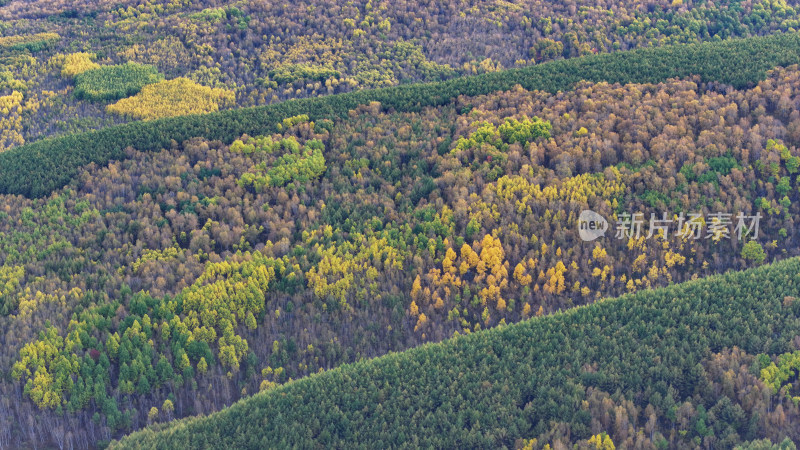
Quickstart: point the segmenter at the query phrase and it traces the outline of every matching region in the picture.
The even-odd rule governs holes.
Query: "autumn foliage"
[[[303,447],[564,448],[759,448],[798,439],[797,269],[800,187],[800,10],[785,2],[571,2],[402,2],[129,0],[0,2],[0,367],[0,448],[95,448],[147,426],[170,429],[166,438],[148,431],[123,442],[128,446],[264,448]],[[606,235],[588,243],[579,234],[578,220],[583,210],[592,210],[610,222]],[[759,231],[725,236],[725,215],[760,216]],[[629,213],[641,214],[642,236],[626,236],[619,225]],[[684,235],[686,215],[701,216],[702,239]],[[673,230],[646,234],[655,219],[672,224]],[[170,420],[222,411],[222,415],[169,425]]]
[[[132,97],[122,99],[107,107],[107,111],[122,115],[129,115],[144,120],[151,120],[161,118],[213,112],[234,102],[234,93],[228,90],[203,86],[185,78],[171,79],[152,84],[143,87],[140,92]]]

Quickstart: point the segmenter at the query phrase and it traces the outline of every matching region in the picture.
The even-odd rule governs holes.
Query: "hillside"
[[[38,141],[0,153],[0,193],[19,194],[31,197],[42,197],[68,183],[82,167],[90,163],[104,164],[111,160],[125,158],[124,149],[131,146],[141,150],[157,150],[169,146],[172,141],[180,142],[195,137],[229,142],[243,134],[257,135],[271,133],[282,119],[305,114],[312,120],[341,118],[354,108],[375,101],[398,112],[418,111],[421,107],[446,105],[460,95],[472,96],[507,90],[516,85],[531,90],[542,90],[552,93],[569,89],[580,80],[615,83],[651,83],[698,74],[702,80],[729,84],[742,88],[762,80],[769,69],[800,63],[800,38],[796,33],[777,34],[766,37],[672,46],[563,60],[519,69],[513,69],[472,77],[464,77],[445,82],[416,84],[285,102],[269,106],[237,109],[214,114],[185,116],[104,128],[98,131],[79,133]]]
[[[535,448],[550,442],[579,443],[605,431],[617,445],[689,447],[703,444],[722,447],[752,439],[800,439],[796,425],[800,410],[791,396],[799,394],[796,380],[776,394],[759,375],[777,355],[796,351],[800,336],[800,260],[792,259],[769,266],[634,294],[555,314],[345,366],[270,389],[208,417],[183,420],[130,435],[109,448],[251,448],[397,446],[495,448],[519,446],[523,440],[536,439]]]
[[[738,88],[696,76],[653,83],[580,82],[556,94],[510,85],[508,89],[403,111],[375,101],[328,120],[301,114],[280,119],[271,134],[241,135],[230,141],[194,138],[162,148],[126,149],[122,160],[78,168],[71,183],[42,199],[3,194],[0,215],[0,306],[2,390],[10,401],[0,420],[0,437],[46,443],[59,441],[99,443],[158,421],[214,412],[247,395],[344,364],[589,303],[597,299],[650,289],[798,255],[796,224],[800,217],[799,167],[800,120],[794,107],[800,100],[800,67],[793,65],[757,74],[761,81]],[[613,233],[589,243],[579,237],[578,216],[585,208],[598,212],[613,226],[627,214],[671,214],[671,229],[648,238],[649,219],[640,233]],[[756,42],[794,42],[789,35]],[[700,59],[688,59],[690,67],[709,67]],[[626,52],[596,58],[625,58]],[[27,417],[40,419],[31,426],[24,426]],[[760,215],[757,231],[751,218]]]
[[[360,1],[186,0],[0,0],[0,392],[0,448],[98,448],[146,427],[192,424],[254,394],[277,415],[242,422],[241,433],[207,437],[214,446],[283,446],[270,438],[323,447],[363,440],[392,446],[706,448],[792,446],[798,415],[795,270],[800,252],[800,15],[796,0],[709,2],[697,0],[568,0]],[[177,432],[164,447],[202,445]],[[248,402],[222,413],[221,418],[250,407]],[[308,404],[317,407],[306,420],[298,417]]]
[[[277,103],[291,98],[303,98],[424,81],[434,81],[568,58],[647,47],[757,36],[797,30],[800,11],[792,1],[716,2],[614,0],[600,4],[580,1],[554,2],[531,0],[514,2],[487,0],[394,2],[383,0],[347,2],[310,0],[287,2],[252,0],[104,0],[87,2],[60,0],[4,0],[0,2],[0,120],[0,151],[50,136],[103,128],[109,125],[153,117]],[[139,101],[116,103],[119,97],[137,94],[149,81],[124,68],[131,63],[147,66],[166,78],[154,91],[141,93]],[[117,94],[109,91],[123,84],[128,87]],[[180,78],[185,90],[168,82]],[[155,107],[176,102],[183,107]]]

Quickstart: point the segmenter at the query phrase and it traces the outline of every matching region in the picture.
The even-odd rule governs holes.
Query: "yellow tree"
[[[514,273],[514,278],[521,286],[525,286],[529,285],[532,281],[532,276],[527,274],[526,273],[525,267],[522,263],[518,263],[515,268]]]

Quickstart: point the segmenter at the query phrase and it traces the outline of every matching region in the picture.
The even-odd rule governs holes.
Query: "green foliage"
[[[23,266],[10,266],[4,265],[0,267],[0,316],[7,315],[16,309],[18,305],[18,299],[17,292],[20,286],[20,283],[24,277],[25,271]]]
[[[209,22],[216,23],[221,21],[227,18],[227,13],[226,8],[218,7],[220,8],[208,8],[192,14],[190,16],[191,18],[199,20],[204,20]]]
[[[309,117],[307,114],[303,114],[284,119],[278,128],[279,131],[290,128],[299,124],[304,123],[309,123]]]
[[[75,78],[75,94],[78,98],[96,101],[112,101],[137,94],[144,86],[161,81],[163,77],[155,67],[129,62],[121,65],[103,66],[80,73]]]
[[[789,389],[791,386],[790,380],[796,380],[800,372],[800,352],[796,352],[779,355],[777,364],[773,362],[768,366],[761,369],[760,373],[760,377],[763,382],[772,389],[773,393],[778,393],[782,388],[787,388],[786,396],[791,399],[793,398],[792,393]],[[800,401],[800,396],[798,396],[796,401]]]
[[[178,383],[183,378],[189,380],[195,377],[191,363],[196,362],[201,375],[216,361],[208,344],[212,344],[219,349],[219,361],[225,367],[235,371],[248,353],[248,342],[233,331],[238,322],[253,330],[257,328],[256,316],[263,310],[265,293],[278,275],[297,276],[287,270],[283,261],[265,257],[258,252],[239,256],[236,260],[208,264],[194,283],[182,291],[177,299],[157,300],[142,292],[132,295],[122,291],[119,296],[129,298],[128,313],[116,326],[109,319],[119,308],[119,303],[110,303],[85,310],[70,322],[66,337],[62,337],[54,327],[48,326],[36,340],[25,345],[20,351],[18,361],[13,365],[12,376],[24,382],[25,394],[42,409],[66,407],[73,412],[86,408],[91,399],[100,404],[107,399],[108,391],[116,389],[123,395],[148,395],[165,385]],[[84,387],[93,380],[85,373],[92,372],[98,363],[107,372],[112,360],[119,369],[117,378],[110,378],[108,372],[100,379],[95,376],[94,383],[100,383],[93,390]],[[110,406],[102,412],[112,427],[124,427],[127,419]],[[160,346],[155,345],[155,328],[160,329]],[[87,354],[83,359],[77,354]]]
[[[195,446],[210,442],[219,447],[368,446],[386,447],[412,439],[418,447],[450,447],[465,445],[473,448],[510,446],[516,439],[526,439],[549,430],[554,420],[569,424],[573,432],[589,425],[587,415],[574,405],[580,405],[589,389],[601,389],[632,398],[646,389],[651,399],[682,399],[695,393],[694,379],[701,376],[699,363],[711,352],[737,346],[750,353],[788,351],[800,329],[797,319],[800,303],[785,307],[780,303],[785,296],[800,296],[800,259],[791,259],[769,266],[643,292],[524,322],[481,332],[350,365],[270,389],[211,416],[174,422],[163,428],[138,432],[112,444],[110,448],[168,448],[178,446]],[[710,423],[711,417],[724,412],[721,404],[708,411],[700,404],[691,424],[696,437],[710,436],[716,430]],[[472,424],[479,424],[487,432],[476,433]],[[589,428],[581,432],[588,439]]]
[[[62,393],[71,391],[74,387],[72,376],[78,372],[78,358],[73,352],[79,344],[74,340],[78,336],[74,334],[66,340],[59,336],[56,329],[48,324],[47,328],[41,332],[38,341],[27,344],[20,352],[20,359],[13,367],[12,376],[18,380],[24,376],[26,380],[24,391],[40,408],[56,409],[67,403]]]
[[[761,244],[756,241],[752,240],[746,243],[742,248],[741,255],[744,259],[748,260],[753,261],[758,264],[763,263],[766,257],[766,255]]]
[[[229,148],[231,152],[248,154],[259,153],[272,153],[280,149],[283,144],[283,141],[274,142],[270,136],[258,136],[256,137],[250,137],[246,143],[242,140],[238,139],[233,142]]]
[[[456,144],[454,151],[458,151],[476,148],[479,148],[485,144],[495,147],[498,151],[505,151],[510,144],[518,143],[523,145],[540,138],[546,139],[550,137],[551,124],[536,117],[532,119],[525,117],[522,121],[512,118],[507,118],[498,128],[490,123],[483,123],[479,124],[478,129],[467,138],[461,138]]]
[[[23,91],[27,89],[26,84],[22,81],[15,79],[13,73],[7,70],[2,70],[4,71],[0,71],[0,90],[14,90]]]
[[[217,343],[219,350],[219,357],[223,366],[237,370],[249,347],[246,340],[234,333],[234,327],[239,322],[255,326],[253,319],[264,309],[264,295],[275,281],[276,275],[281,276],[286,270],[284,261],[266,257],[259,252],[243,255],[242,260],[218,263],[209,263],[202,274],[193,284],[181,293],[182,311],[186,316],[186,321],[174,320],[170,323],[171,328],[178,330],[187,337],[192,336],[194,342]],[[211,357],[195,350],[191,351],[194,360],[205,357],[207,363]]]
[[[31,35],[24,35],[0,37],[0,50],[13,51],[21,51],[26,50],[32,52],[36,52],[44,50],[60,40],[62,38],[56,33],[38,33]]]
[[[774,444],[768,439],[754,441],[738,445],[733,450],[796,450],[797,448],[795,444],[787,437],[778,444]]]
[[[735,157],[730,152],[722,156],[709,158],[705,161],[709,168],[698,175],[695,170],[695,164],[688,163],[683,165],[680,172],[689,182],[710,183],[718,185],[720,176],[729,175],[732,169],[740,169],[741,167]]]
[[[796,174],[800,168],[800,157],[793,156],[787,147],[781,142],[770,139],[767,143],[767,151],[777,151],[790,176]]]
[[[479,232],[481,228],[480,224],[475,217],[472,217],[466,227],[466,234],[468,238],[473,238],[477,237]]]
[[[239,186],[251,188],[257,191],[261,191],[268,186],[275,187],[281,187],[294,182],[304,184],[321,176],[326,169],[324,156],[322,152],[324,145],[321,141],[315,139],[307,142],[304,146],[300,146],[294,138],[281,140],[280,145],[287,153],[278,158],[275,163],[268,166],[266,163],[257,164],[252,171],[243,174],[239,181]]]
[[[522,121],[512,118],[507,119],[498,127],[498,131],[504,142],[509,144],[518,143],[523,145],[541,138],[548,139],[553,126],[548,122],[535,117],[531,120],[526,117]]]
[[[156,120],[146,123],[134,123],[34,142],[0,153],[0,192],[39,197],[46,195],[69,182],[81,167],[91,162],[104,164],[110,160],[125,158],[123,149],[130,146],[143,150],[157,150],[168,146],[171,140],[181,141],[198,136],[230,142],[244,134],[257,135],[274,129],[283,118],[306,114],[314,121],[341,117],[359,105],[378,100],[384,107],[400,111],[416,111],[425,106],[443,105],[459,95],[473,96],[510,89],[518,83],[527,89],[539,89],[551,92],[567,89],[580,80],[616,82],[658,82],[670,78],[697,75],[704,80],[712,80],[740,87],[762,80],[767,70],[800,62],[800,36],[792,33],[729,41],[664,47],[590,56],[584,58],[556,61],[521,69],[514,69],[436,83],[408,85],[308,99],[293,100],[275,105],[226,111],[197,116]]]

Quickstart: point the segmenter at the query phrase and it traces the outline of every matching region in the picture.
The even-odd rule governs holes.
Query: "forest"
[[[194,138],[160,151],[127,149],[125,159],[82,169],[72,184],[40,200],[5,194],[0,219],[2,343],[15,351],[1,355],[9,376],[0,386],[11,401],[0,424],[9,442],[16,436],[39,442],[103,443],[130,430],[184,416],[211,413],[242,397],[345,364],[584,305],[606,297],[639,292],[796,255],[800,118],[793,105],[800,103],[800,68],[795,65],[770,71],[756,87],[740,89],[696,77],[653,84],[578,83],[573,90],[553,94],[521,88],[458,99],[450,104],[403,113],[374,102],[350,110],[345,119],[313,121],[307,114],[284,118],[270,135],[243,135],[229,143]],[[762,215],[758,234],[697,239],[681,234],[584,242],[578,238],[577,213],[590,208],[616,221],[625,212],[656,212]]]
[[[763,267],[633,294],[558,313],[344,366],[266,390],[211,416],[181,420],[131,434],[108,448],[197,448],[350,447],[395,446],[494,448],[735,448],[791,448],[800,437],[797,381],[800,335],[797,317],[800,312],[800,260],[795,258]]]
[[[158,111],[167,111],[162,117],[181,116],[146,122],[138,122],[38,141],[0,153],[0,166],[8,169],[0,172],[0,193],[42,197],[67,184],[80,168],[90,163],[103,164],[110,160],[124,158],[124,149],[131,146],[141,150],[156,150],[169,146],[171,141],[181,142],[194,137],[230,141],[243,134],[255,135],[272,131],[285,118],[306,114],[313,120],[334,120],[345,116],[355,107],[376,101],[398,112],[418,110],[422,107],[446,105],[461,95],[479,95],[508,90],[517,84],[529,90],[541,90],[553,93],[569,89],[580,80],[626,83],[635,82],[658,82],[671,78],[698,75],[705,81],[714,81],[744,88],[761,80],[770,68],[800,63],[800,36],[787,33],[765,37],[639,50],[565,60],[521,69],[513,69],[479,76],[458,78],[447,82],[414,84],[285,102],[267,106],[229,110],[216,114],[179,116],[185,114],[218,110],[217,97],[223,101],[230,96],[225,91],[199,86],[193,88],[205,93],[201,95],[177,94],[187,90],[158,85],[181,82],[177,79],[148,86],[136,96],[121,100],[108,108],[150,119],[159,117]],[[175,102],[164,104],[158,100],[158,91],[168,91]],[[77,77],[104,70],[92,69]]]
[[[800,398],[799,274],[800,250],[800,4],[779,0],[716,2],[685,0],[399,2],[126,0],[88,2],[0,0],[0,387],[0,448],[132,448],[431,447],[543,449],[686,448],[796,449]],[[585,237],[585,213],[608,223],[604,236]]]
[[[0,5],[0,64],[16,80],[15,87],[4,87],[0,96],[16,92],[24,96],[19,108],[2,113],[2,119],[13,121],[35,115],[38,120],[22,120],[14,133],[0,137],[0,151],[51,136],[104,128],[108,125],[139,120],[142,115],[122,114],[110,108],[111,96],[100,102],[84,96],[85,89],[64,73],[64,60],[84,57],[101,68],[138,64],[152,67],[168,80],[184,77],[202,86],[226,90],[236,98],[221,109],[274,104],[287,100],[421,82],[433,82],[463,76],[531,66],[545,62],[642,48],[762,36],[780,32],[794,33],[800,26],[800,9],[794,0],[767,0],[715,2],[695,0],[597,1],[492,0],[395,2],[386,0],[361,0],[353,2],[326,0],[284,2],[257,0],[99,0],[88,2],[61,0],[1,0]],[[101,86],[113,78],[88,77]]]

